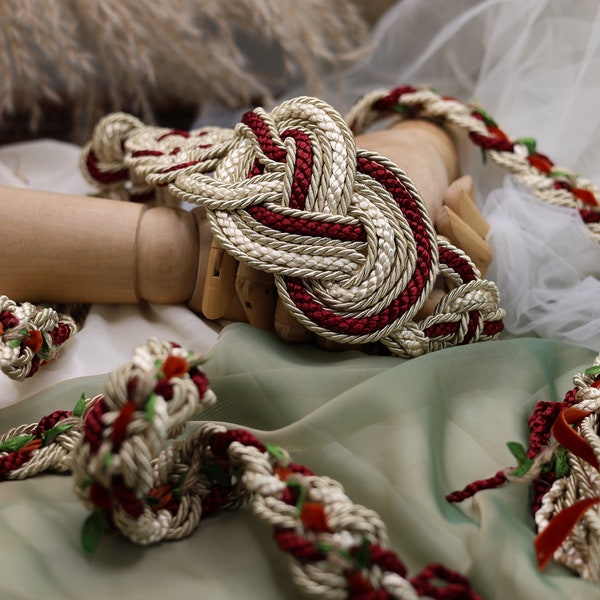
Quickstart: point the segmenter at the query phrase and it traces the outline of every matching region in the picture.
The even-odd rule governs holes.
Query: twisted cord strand
[[[135,350],[132,360],[108,377],[104,393],[87,400],[82,398],[73,411],[56,411],[35,424],[14,428],[0,437],[0,478],[17,479],[52,470],[61,471],[72,469],[75,493],[92,512],[83,527],[82,538],[85,550],[92,552],[102,533],[117,530],[135,543],[145,545],[188,537],[205,517],[222,509],[235,509],[250,502],[254,513],[272,529],[274,541],[288,556],[293,581],[307,594],[330,599],[374,600],[459,597],[478,600],[467,579],[440,565],[432,564],[410,579],[404,565],[390,548],[385,525],[374,511],[353,503],[336,480],[314,474],[309,468],[293,462],[283,448],[261,442],[249,431],[201,421],[189,436],[180,436],[188,421],[216,400],[200,367],[202,358],[173,344],[153,339]]]

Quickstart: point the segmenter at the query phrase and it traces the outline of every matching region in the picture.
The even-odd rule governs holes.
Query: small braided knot
[[[176,130],[165,128],[147,128],[143,122],[129,114],[119,112],[108,115],[98,123],[91,138],[82,151],[80,162],[80,170],[89,182],[97,187],[101,196],[121,200],[129,200],[155,205],[172,205],[178,201],[164,191],[164,186],[172,180],[180,170],[211,160],[208,149],[231,138],[231,130],[215,127],[206,127],[192,131]],[[133,170],[129,164],[133,160],[137,168]],[[160,142],[160,148],[156,148],[156,142]]]
[[[129,132],[141,126],[141,121],[134,116],[122,113],[115,113],[112,118],[105,121],[102,129],[95,130],[92,138],[84,148],[80,161],[81,171],[89,182],[99,187],[100,194],[105,198],[126,199],[127,195],[124,186],[129,176],[123,165],[124,151],[122,145],[122,141]]]
[[[210,490],[206,483],[208,479],[200,473],[191,472],[182,479],[188,470],[193,455],[199,452],[199,447],[189,443],[167,446],[168,440],[179,435],[189,420],[214,402],[215,398],[198,366],[200,358],[172,344],[152,339],[147,345],[137,348],[131,362],[113,372],[108,378],[103,396],[87,414],[83,428],[82,440],[74,456],[72,466],[77,494],[90,508],[105,511],[117,527],[137,543],[146,544],[187,534],[196,527],[201,515],[201,500]]]
[[[577,210],[592,235],[600,242],[600,188],[593,182],[564,167],[558,167],[545,155],[537,152],[535,139],[529,138],[511,139],[481,107],[473,103],[465,104],[454,98],[441,96],[431,89],[401,86],[390,90],[377,90],[364,96],[352,109],[347,118],[354,132],[359,133],[378,119],[390,114],[405,118],[427,118],[439,123],[454,125],[468,132],[470,139],[493,161],[513,174],[515,179],[539,198],[551,204],[573,208]]]
[[[22,380],[33,375],[41,365],[52,360],[57,353],[61,345],[77,332],[77,324],[69,315],[58,312],[52,308],[43,305],[37,306],[29,303],[17,304],[6,296],[0,294],[0,369],[10,377],[16,380]]]
[[[121,167],[129,172],[129,181],[149,189],[167,190],[175,198],[205,207],[214,237],[230,255],[274,276],[280,299],[295,318],[311,331],[338,342],[359,344],[380,341],[397,355],[411,357],[447,346],[494,338],[502,328],[496,285],[482,280],[477,270],[465,254],[445,242],[439,246],[432,223],[414,186],[406,174],[382,155],[357,148],[349,125],[331,106],[317,99],[301,97],[281,104],[270,113],[260,109],[246,113],[234,130],[204,129],[188,133],[141,126],[126,131],[118,146],[125,148]],[[440,274],[456,285],[448,301],[437,306],[433,320],[414,320]],[[123,118],[117,115],[99,124],[97,137],[112,134],[112,119]],[[95,155],[99,152],[93,141],[87,152]]]

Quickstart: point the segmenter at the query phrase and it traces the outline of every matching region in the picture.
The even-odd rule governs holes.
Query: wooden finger
[[[438,216],[436,224],[436,228],[439,233],[447,238],[455,245],[461,249],[468,255],[478,268],[483,278],[487,270],[492,259],[492,252],[490,246],[464,221],[451,209],[447,206],[443,206]]]
[[[275,312],[274,327],[276,333],[283,341],[302,343],[313,341],[314,334],[292,316],[281,300],[278,299]]]
[[[235,288],[248,322],[254,326],[266,330],[274,330],[275,311],[278,295],[272,274],[257,270],[244,263],[238,265],[235,283]]]
[[[447,292],[446,290],[440,287],[435,287],[414,318],[416,322],[420,321],[433,314],[435,308],[446,294]]]
[[[448,187],[443,196],[443,204],[448,207],[455,213],[472,229],[484,240],[489,231],[489,225],[481,213],[475,200],[474,191],[473,180],[470,175],[466,175],[456,180]]]
[[[206,318],[213,320],[222,319],[236,321],[246,321],[246,316],[235,289],[236,272],[238,267],[237,261],[220,247],[217,241],[213,240],[210,248],[202,301],[202,312]]]
[[[319,335],[316,338],[317,345],[321,348],[328,351],[335,352],[339,352],[360,349],[360,346],[356,344],[345,343],[337,342],[328,338],[323,337]]]

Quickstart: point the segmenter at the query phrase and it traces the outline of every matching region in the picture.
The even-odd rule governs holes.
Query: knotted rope
[[[419,194],[407,175],[385,157],[356,147],[352,131],[344,119],[328,104],[315,98],[297,98],[280,104],[270,114],[261,109],[246,113],[234,130],[210,128],[185,132],[145,126],[128,115],[116,113],[101,121],[81,158],[84,171],[99,186],[102,196],[164,199],[164,194],[205,208],[213,235],[229,254],[255,268],[273,274],[280,299],[294,317],[308,329],[335,342],[360,344],[380,341],[394,354],[409,358],[450,346],[495,338],[502,328],[496,285],[482,279],[469,257],[449,243],[439,241]],[[453,289],[428,317],[415,321],[415,316],[426,301],[438,276],[449,279]]]
[[[78,328],[76,321],[66,312],[56,310],[48,306],[36,306],[30,303],[17,304],[6,296],[0,294],[0,369],[11,378],[18,380],[22,380],[33,375],[41,365],[52,360],[56,355],[61,345],[77,332]]]
[[[592,234],[600,239],[600,193],[597,186],[567,168],[559,168],[546,156],[538,152],[533,138],[511,139],[481,107],[438,95],[430,88],[401,87],[369,93],[354,106],[345,121],[323,102],[305,99],[282,104],[271,116],[259,110],[249,113],[235,130],[215,128],[183,131],[145,127],[137,118],[117,112],[100,122],[82,156],[82,171],[105,197],[172,204],[182,199],[206,206],[215,234],[233,255],[275,275],[279,292],[288,309],[306,326],[337,341],[364,341],[380,339],[396,354],[410,356],[456,344],[496,337],[501,327],[495,286],[481,280],[469,260],[453,247],[435,243],[430,222],[410,181],[384,158],[355,148],[348,130],[358,134],[378,119],[392,115],[400,119],[420,117],[467,131],[471,140],[543,201],[576,209]],[[438,274],[452,279],[456,288],[429,318],[417,323],[412,320]],[[11,376],[24,377],[36,370],[13,369],[5,357],[2,368]],[[4,355],[20,362],[27,353],[22,343],[20,355],[2,348]],[[306,257],[299,259],[299,248],[306,240]],[[398,226],[388,228],[382,222],[389,217]],[[351,161],[347,165],[338,160],[338,153]],[[382,203],[379,192],[392,200]]]
[[[86,551],[93,551],[104,532],[117,530],[136,543],[145,545],[187,537],[196,529],[201,519],[220,509],[233,509],[250,502],[255,514],[273,528],[274,541],[289,557],[292,577],[305,593],[330,599],[377,600],[393,599],[413,600],[419,597],[478,599],[466,578],[438,564],[428,565],[420,574],[408,579],[405,567],[389,546],[385,525],[374,511],[351,502],[338,482],[315,474],[306,467],[292,462],[285,449],[263,443],[248,431],[206,422],[200,423],[189,437],[179,437],[189,420],[216,400],[200,367],[200,357],[173,344],[152,340],[135,351],[132,361],[109,375],[103,395],[80,401],[73,412],[58,411],[34,425],[12,430],[0,439],[0,476],[9,479],[23,478],[45,470],[73,470],[75,492],[92,512],[83,527],[82,540]]]
[[[538,532],[535,542],[535,548],[540,569],[552,558],[578,573],[581,577],[600,584],[600,436],[598,432],[598,417],[600,413],[600,354],[590,368],[574,377],[575,387],[566,394],[563,402],[539,402],[529,420],[530,436],[528,450],[513,442],[509,446],[520,465],[499,471],[493,478],[472,483],[464,489],[448,495],[447,499],[452,502],[463,501],[481,490],[496,487],[507,481],[532,483],[534,492],[532,507]]]

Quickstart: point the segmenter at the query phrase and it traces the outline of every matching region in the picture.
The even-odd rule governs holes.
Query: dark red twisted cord
[[[458,572],[449,569],[438,563],[434,563],[427,566],[421,573],[410,579],[410,581],[419,596],[427,596],[435,600],[481,600],[479,596],[472,590],[469,580]],[[433,584],[434,581],[440,584]]]
[[[101,184],[111,184],[127,180],[129,176],[128,169],[120,169],[113,171],[105,171],[99,168],[99,162],[93,151],[90,151],[85,158],[85,162],[87,170],[90,176]]]
[[[28,453],[15,451],[16,452],[10,452],[3,456],[0,456],[0,478],[4,479],[9,473],[21,467],[24,463],[28,461],[30,457]]]
[[[43,417],[39,422],[36,428],[33,433],[34,436],[38,438],[58,424],[59,422],[64,420],[72,416],[72,412],[64,410],[57,410],[50,414]]]
[[[448,502],[456,503],[461,502],[473,496],[478,492],[487,489],[493,489],[501,485],[506,482],[506,477],[502,471],[498,471],[495,475],[489,478],[474,481],[461,490],[456,491],[449,494],[445,497]]]
[[[260,452],[265,452],[266,449],[263,443],[250,432],[243,429],[234,429],[227,431],[213,434],[210,439],[210,446],[214,455],[221,457],[226,456],[227,450],[232,442],[238,442],[246,446],[251,446],[257,448]]]

